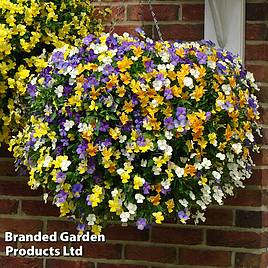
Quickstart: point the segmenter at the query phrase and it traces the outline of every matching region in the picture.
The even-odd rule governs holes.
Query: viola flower
[[[72,186],[72,191],[75,197],[75,198],[79,198],[80,196],[80,192],[82,191],[83,185],[79,183],[75,184]]]
[[[147,220],[144,218],[139,218],[136,223],[137,229],[141,230],[145,230],[143,229],[146,228],[147,224]]]
[[[258,102],[254,94],[257,89],[253,76],[245,70],[237,57],[227,52],[213,48],[209,42],[166,42],[156,41],[146,38],[141,40],[128,34],[121,35],[104,33],[97,37],[91,34],[80,48],[66,47],[55,51],[44,69],[31,83],[35,88],[34,98],[30,97],[31,119],[28,126],[12,143],[16,151],[18,164],[28,165],[30,177],[29,184],[33,189],[43,185],[54,199],[54,203],[60,207],[61,216],[66,216],[75,220],[81,233],[87,229],[98,234],[104,221],[116,220],[125,225],[134,222],[138,229],[142,230],[153,222],[161,224],[166,216],[177,216],[181,223],[186,223],[190,218],[197,222],[204,219],[203,211],[214,201],[221,205],[225,196],[233,194],[235,187],[243,187],[243,180],[250,177],[252,164],[251,152],[257,149],[255,143],[255,135],[259,130],[257,123],[259,117]]]

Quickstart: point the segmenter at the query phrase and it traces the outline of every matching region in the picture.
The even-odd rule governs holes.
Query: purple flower
[[[137,229],[141,230],[145,230],[143,229],[147,226],[147,222],[145,218],[139,218],[136,223]]]
[[[164,97],[168,100],[169,100],[173,98],[172,90],[168,88],[169,89],[165,89],[164,93]]]
[[[88,36],[83,39],[83,43],[86,45],[89,45],[94,39],[94,35],[90,34]]]
[[[87,153],[86,152],[87,146],[87,142],[85,141],[83,141],[82,144],[79,144],[76,150],[76,152],[79,156],[79,159],[85,159]]]
[[[204,53],[198,51],[196,54],[199,64],[206,64],[207,59],[207,55]]]
[[[143,185],[143,192],[145,195],[149,194],[149,193],[151,189],[151,187],[148,182],[145,182]]]
[[[170,130],[174,129],[174,121],[172,117],[169,117],[164,119],[164,124],[168,130]]]
[[[58,63],[64,61],[64,56],[62,52],[60,51],[58,51],[52,54],[52,60],[54,63]]]
[[[81,232],[85,231],[85,224],[79,223],[76,228],[79,232]]]
[[[68,193],[62,190],[60,190],[60,191],[56,196],[57,200],[56,203],[64,203],[66,201],[68,194]]]
[[[60,171],[60,173],[59,171],[56,175],[56,182],[59,183],[63,183],[66,177],[66,173],[65,175],[64,173]]]
[[[250,107],[255,109],[256,107],[257,109],[257,105],[254,99],[253,98],[249,98],[248,103],[248,104]]]
[[[79,183],[75,184],[72,186],[72,191],[74,195],[75,198],[79,198],[80,196],[80,192],[82,191],[83,185]]]
[[[137,139],[137,145],[140,146],[145,146],[146,142],[145,144],[145,140],[143,136],[139,136]]]
[[[89,174],[93,174],[95,172],[96,166],[95,160],[92,158],[90,158],[88,164],[88,168],[87,173]]]
[[[99,131],[103,132],[107,132],[107,131],[109,128],[109,124],[107,122],[103,121],[101,121],[100,124]]]
[[[178,216],[182,223],[186,223],[184,222],[189,219],[189,216],[187,215],[185,210],[182,210],[178,212]]]
[[[27,90],[29,94],[32,98],[35,98],[37,90],[36,88],[38,87],[36,85],[28,84],[27,86]]]

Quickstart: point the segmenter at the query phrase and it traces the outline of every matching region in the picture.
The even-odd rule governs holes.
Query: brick
[[[84,252],[84,257],[95,258],[114,259],[120,259],[121,257],[122,245],[118,244],[98,243],[86,243],[88,244],[83,244]],[[79,246],[82,244],[73,243],[74,247]]]
[[[46,268],[56,268],[54,267],[61,268],[94,268],[94,263],[78,261],[69,261],[53,259],[48,259],[47,261]]]
[[[0,237],[0,251],[3,251],[4,253],[6,246],[9,246],[16,247],[16,243],[14,242],[7,242],[4,240],[5,239]]]
[[[27,183],[27,181],[23,179],[16,181],[12,181],[0,180],[0,195],[7,196],[41,196],[42,194],[42,193],[41,189],[37,190],[31,190]]]
[[[131,226],[123,227],[119,225],[109,225],[109,226],[105,228],[103,232],[106,236],[106,239],[109,240],[119,240],[138,241],[148,241],[149,237],[149,230],[145,230],[141,231],[136,228],[137,227]]]
[[[127,17],[129,21],[153,21],[153,18],[150,9],[149,5],[143,5],[129,5],[127,11]],[[156,15],[158,21],[174,21],[178,20],[179,6],[180,5],[168,5],[162,4],[164,5],[153,5],[153,10]]]
[[[264,212],[260,211],[249,211],[237,210],[236,213],[236,226],[248,228],[262,228],[263,226]]]
[[[231,263],[231,253],[229,252],[212,250],[214,251],[204,250],[180,249],[179,252],[179,264],[189,265],[208,266],[225,267],[229,267]]]
[[[105,11],[106,8],[109,8],[111,11],[111,15],[108,15],[105,19],[105,23],[108,23],[114,20],[117,22],[117,23],[125,20],[125,7],[121,5],[119,6],[96,6],[96,10],[97,12],[101,12]],[[99,16],[100,18],[101,20],[101,16]]]
[[[182,4],[182,20],[187,21],[204,21],[204,5],[202,4]]]
[[[0,267],[7,268],[13,268],[17,267],[22,268],[38,268],[42,267],[42,259],[25,258],[11,257],[4,257],[0,256]]]
[[[206,221],[199,224],[205,225],[228,226],[232,226],[233,224],[233,214],[232,210],[224,209],[218,209],[210,208],[206,211],[205,215],[206,217]]]
[[[246,20],[255,21],[260,21],[267,20],[268,18],[268,3],[247,3],[246,6]]]
[[[135,260],[141,260],[157,262],[166,263],[175,263],[176,261],[176,252],[175,248],[163,247],[145,246],[127,245],[125,249],[125,258]]]
[[[234,196],[230,196],[225,199],[224,203],[225,205],[244,206],[251,206],[255,207],[263,205],[262,204],[262,192],[258,190],[240,189],[238,189]]]
[[[261,120],[260,118],[261,123],[266,124],[268,124],[268,107],[260,107],[259,112],[260,112]]]
[[[252,174],[251,178],[245,181],[245,184],[250,185],[255,185],[268,186],[268,180],[266,179],[268,176],[268,169],[254,169]]]
[[[246,52],[245,54],[246,60],[268,60],[268,45],[266,44],[260,44],[256,45],[251,44],[247,44],[246,47]]]
[[[259,254],[241,253],[236,253],[235,256],[235,267],[238,268],[267,268],[268,266],[268,255],[267,253]]]
[[[260,86],[260,91],[258,91],[255,93],[259,101],[264,102],[266,102],[267,104],[268,100],[268,87],[266,87],[262,86],[261,88]]]
[[[267,165],[268,163],[268,149],[262,149],[261,148],[260,153],[254,153],[253,156],[253,162],[257,165]]]
[[[268,28],[265,23],[260,23],[252,24],[246,23],[246,30],[245,28],[246,34],[246,40],[268,40]]]
[[[77,234],[77,232],[76,227],[74,222],[70,221],[66,221],[48,220],[47,225],[47,233],[49,234],[55,232],[55,231],[59,233],[64,231],[68,231],[68,232],[73,234]]]
[[[38,220],[34,220],[16,219],[2,219],[1,217],[0,222],[0,233],[5,233],[3,232],[9,231],[15,233],[35,233],[42,230],[42,222]]]
[[[260,132],[261,132],[262,136],[263,137],[261,137],[257,135],[256,134],[255,139],[257,144],[267,145],[268,143],[268,128],[262,128]]]
[[[8,157],[12,158],[12,153],[8,151],[8,145],[6,144],[1,144],[0,149],[0,157]]]
[[[249,64],[245,67],[247,67],[247,70],[253,73],[256,81],[261,82],[268,82],[268,65],[249,65]]]
[[[207,244],[211,246],[217,246],[234,247],[255,248],[263,248],[265,244],[265,242],[268,243],[267,234],[262,233],[248,232],[225,231],[217,230],[207,230]]]
[[[15,176],[18,174],[15,171],[15,169],[14,162],[9,160],[4,160],[0,158],[0,176]]]
[[[38,216],[59,216],[59,208],[54,205],[52,205],[49,201],[46,205],[44,201],[40,201],[24,200],[22,202],[22,213],[29,215]]]
[[[0,214],[12,214],[17,213],[18,203],[18,201],[14,200],[0,200]]]
[[[152,226],[151,241],[154,242],[160,243],[177,244],[186,244],[188,245],[201,244],[203,240],[203,231],[201,230],[185,228],[162,227],[158,227],[154,226],[153,228]]]
[[[198,40],[203,39],[204,35],[204,28],[203,24],[199,23],[201,24],[186,24],[166,25],[160,25],[160,29],[165,40],[185,40],[194,41]],[[157,36],[157,33],[155,33],[155,36]]]
[[[98,263],[97,266],[97,268],[147,268],[147,266],[139,265],[123,264],[110,264]]]

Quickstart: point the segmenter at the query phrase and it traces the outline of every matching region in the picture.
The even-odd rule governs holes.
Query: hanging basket
[[[54,51],[46,68],[38,76],[33,78],[28,86],[31,121],[26,129],[10,142],[18,163],[28,166],[30,174],[29,184],[33,189],[44,187],[45,199],[49,196],[60,209],[61,216],[66,216],[76,221],[78,230],[83,231],[89,229],[98,234],[104,223],[113,220],[120,221],[124,224],[133,223],[141,230],[151,223],[162,223],[165,218],[176,218],[182,223],[186,223],[191,217],[197,224],[200,219],[204,221],[204,212],[209,204],[213,202],[223,205],[223,199],[228,195],[232,195],[236,187],[243,187],[243,180],[250,177],[253,164],[250,155],[250,149],[256,149],[254,134],[258,129],[256,121],[259,117],[257,101],[254,92],[258,89],[251,74],[245,70],[239,59],[230,52],[214,48],[210,42],[156,42],[144,37],[140,30],[141,38],[133,37],[128,34],[104,34],[98,37],[91,35],[84,39],[84,45],[78,48],[66,47]]]

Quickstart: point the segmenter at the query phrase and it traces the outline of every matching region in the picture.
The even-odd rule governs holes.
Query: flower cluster
[[[91,34],[85,38],[81,47],[64,47],[54,51],[45,69],[27,85],[31,98],[31,123],[10,142],[18,163],[29,167],[30,178],[29,185],[34,189],[42,185],[47,196],[52,196],[55,204],[60,208],[61,216],[67,216],[76,221],[78,230],[89,229],[98,234],[104,222],[110,220],[119,220],[124,224],[135,222],[139,230],[154,222],[160,224],[167,218],[176,217],[180,223],[186,223],[189,218],[197,222],[205,219],[204,212],[209,204],[215,201],[221,205],[226,195],[232,195],[235,187],[243,187],[243,180],[250,177],[253,164],[249,151],[257,149],[253,134],[259,130],[256,122],[259,117],[257,101],[254,92],[258,89],[251,74],[244,69],[238,57],[225,50],[217,49],[209,42],[205,41],[184,43],[167,41],[162,42],[143,37],[141,31],[142,38],[133,37],[126,33],[121,36],[116,34],[102,34],[99,38]]]
[[[38,72],[46,66],[46,59],[41,57],[36,57],[41,54],[43,49],[52,50],[65,44],[75,44],[78,39],[86,36],[90,33],[95,33],[103,31],[101,20],[106,14],[104,10],[99,16],[89,0],[53,0],[49,1],[39,0],[1,0],[0,3],[0,143],[9,141],[9,131],[22,123],[24,107],[20,107],[23,103],[19,101],[19,97],[25,94],[27,80],[31,73]]]

